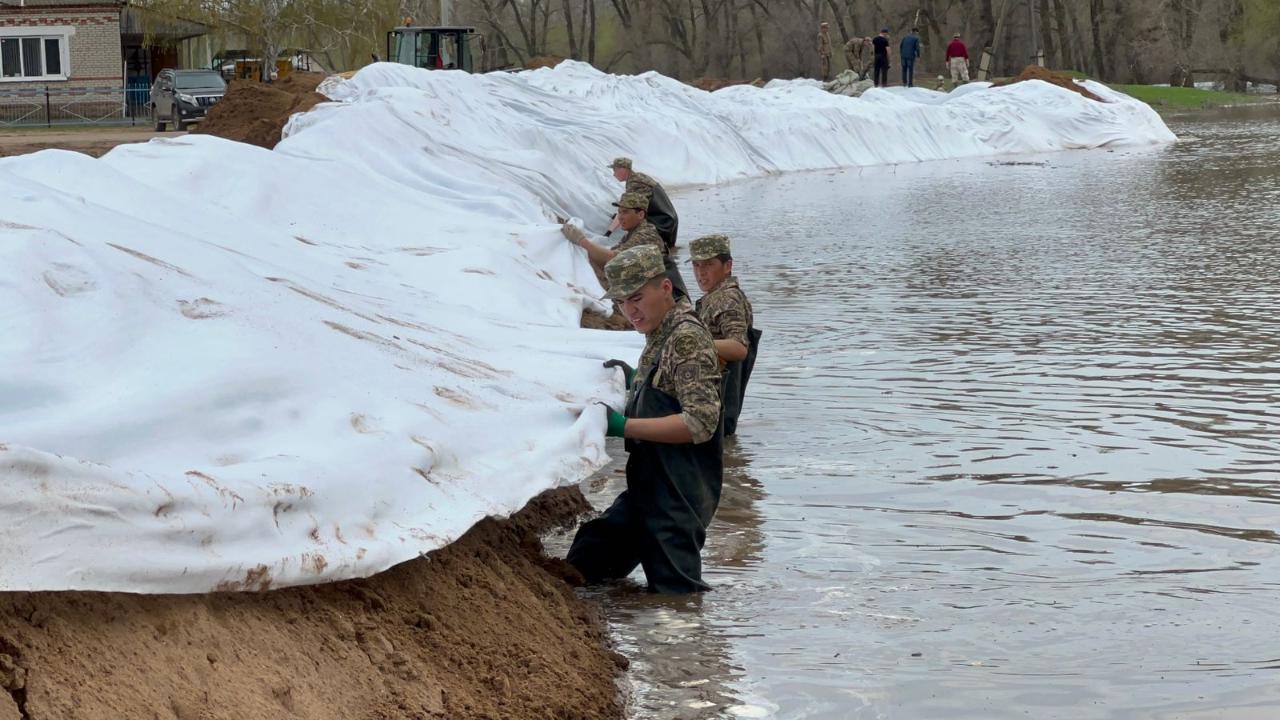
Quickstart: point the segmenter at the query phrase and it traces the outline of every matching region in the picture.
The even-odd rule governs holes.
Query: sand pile
[[[588,329],[619,330],[633,330],[634,328],[630,322],[623,314],[620,308],[615,310],[609,317],[590,309],[584,310],[581,320],[581,327]]]
[[[484,520],[454,544],[368,579],[260,593],[160,596],[82,593],[0,593],[0,720],[175,718],[179,720],[275,720],[283,716],[341,720],[408,718],[588,718],[621,718],[623,709],[613,679],[627,661],[606,647],[607,639],[595,610],[580,601],[560,577],[573,574],[542,554],[539,532],[571,522],[589,506],[577,488],[547,491],[508,521]]]
[[[210,110],[205,120],[194,126],[191,132],[210,134],[271,149],[280,141],[282,129],[291,115],[308,110],[327,99],[315,90],[326,75],[319,73],[307,73],[295,72],[285,79],[269,84],[247,81],[233,82],[224,98]]]
[[[688,84],[699,89],[711,92],[728,87],[743,85],[750,85],[756,87],[763,87],[765,83],[763,79],[757,78],[751,81],[732,80],[725,78],[705,76],[687,82]]]
[[[1018,76],[993,83],[993,87],[1000,87],[1030,80],[1041,80],[1072,91],[1092,100],[1103,102],[1103,100],[1083,86],[1077,83],[1073,77],[1065,73],[1053,71],[1037,65],[1028,65]]]
[[[529,58],[525,63],[525,69],[537,69],[547,67],[554,68],[566,59],[555,55],[541,55]]]

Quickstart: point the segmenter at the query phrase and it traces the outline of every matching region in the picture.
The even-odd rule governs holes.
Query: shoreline
[[[180,720],[273,720],[283,715],[325,719],[549,717],[588,720],[623,717],[624,703],[617,680],[628,661],[612,649],[600,608],[579,598],[567,581],[573,571],[543,553],[541,534],[573,523],[592,508],[577,486],[545,491],[508,519],[485,518],[453,544],[365,579],[255,593],[215,593],[203,595],[142,595],[76,592],[0,593],[0,720],[47,720],[79,718],[174,717]]]

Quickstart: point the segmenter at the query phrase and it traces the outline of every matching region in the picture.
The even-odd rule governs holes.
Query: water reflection
[[[741,686],[745,671],[734,653],[733,639],[757,632],[759,609],[751,607],[749,599],[758,593],[756,569],[762,561],[764,538],[758,504],[765,494],[762,484],[751,475],[751,452],[742,450],[732,438],[726,442],[724,484],[719,509],[708,534],[708,543],[704,551],[704,577],[715,590],[702,596],[672,597],[643,593],[643,574],[639,569],[623,583],[583,590],[583,594],[604,607],[620,650],[632,661],[629,676],[636,679],[629,689],[630,708],[634,716],[662,720],[689,720],[725,717],[765,717],[772,713],[771,705],[753,703],[752,694]],[[625,456],[619,443],[612,453],[616,460],[585,488],[594,504],[601,507],[625,487]],[[567,550],[568,535],[547,539],[548,550],[553,553]]]
[[[737,268],[767,334],[727,473],[725,496],[706,550],[707,574],[717,589],[693,605],[677,607],[613,590],[601,597],[634,668],[636,718],[780,717],[785,718],[1259,718],[1280,716],[1277,504],[1280,499],[1280,288],[1279,284],[1280,111],[1185,117],[1174,131],[1196,140],[1168,148],[1063,153],[1016,165],[968,161],[771,178],[680,196],[689,232],[722,231],[734,236]]]

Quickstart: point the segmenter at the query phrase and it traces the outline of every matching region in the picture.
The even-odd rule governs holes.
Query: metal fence
[[[150,90],[147,86],[123,88],[89,88],[77,89],[46,85],[9,89],[0,87],[0,127],[10,127],[72,125],[137,125],[151,123]]]

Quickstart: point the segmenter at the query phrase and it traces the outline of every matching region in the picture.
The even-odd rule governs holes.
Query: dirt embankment
[[[133,717],[172,720],[275,720],[289,717],[342,720],[548,718],[594,720],[623,717],[614,677],[626,661],[608,648],[600,619],[560,577],[573,576],[572,568],[543,556],[538,533],[573,522],[590,505],[576,488],[546,492],[509,520],[483,520],[455,544],[367,579],[268,592],[170,596],[82,593],[0,593],[0,720],[114,720]]]
[[[4,130],[0,135],[0,157],[16,156],[49,149],[71,150],[95,157],[100,157],[118,145],[142,142],[158,137],[179,137],[183,133],[173,132],[153,132],[149,126],[119,127],[106,126],[93,128],[46,129],[42,128]]]
[[[555,55],[541,55],[530,57],[524,64],[524,69],[554,68],[566,59]]]
[[[1030,80],[1041,80],[1077,93],[1087,98],[1100,102],[1106,102],[1080,84],[1069,74],[1053,71],[1037,65],[1028,65],[1018,76],[993,83],[994,87],[1006,86]]]
[[[315,90],[325,78],[325,74],[295,72],[285,79],[269,84],[250,81],[237,81],[232,83],[223,99],[209,110],[207,117],[190,132],[209,134],[270,149],[281,140],[281,131],[291,115],[308,110],[327,99]]]
[[[711,92],[728,87],[739,85],[751,85],[755,87],[762,87],[766,84],[762,77],[749,81],[732,80],[725,78],[705,76],[688,81],[687,84],[702,90]]]
[[[614,313],[609,317],[590,309],[585,309],[580,322],[582,328],[591,329],[616,330],[633,330],[634,328],[619,309],[615,309]]]

